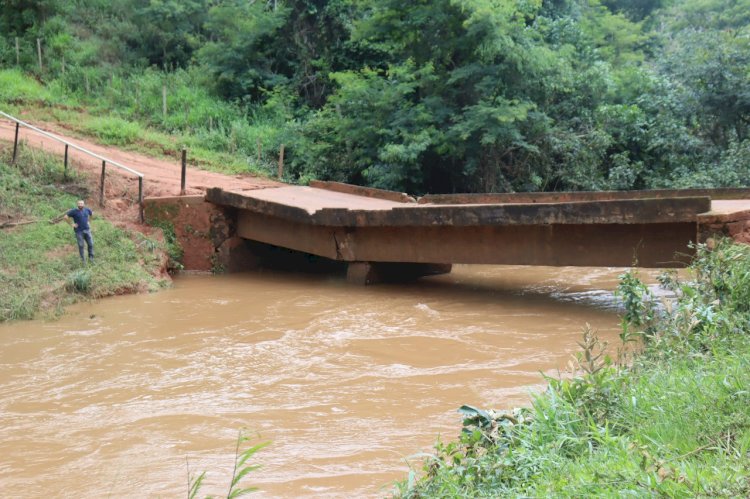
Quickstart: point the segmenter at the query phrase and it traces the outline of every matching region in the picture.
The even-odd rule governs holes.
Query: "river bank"
[[[170,279],[166,271],[168,259],[166,246],[159,232],[145,227],[144,232],[137,232],[125,226],[112,224],[96,205],[92,205],[95,215],[92,224],[97,256],[96,265],[82,266],[72,231],[65,222],[49,223],[75,205],[77,199],[90,199],[91,190],[86,178],[73,172],[64,178],[60,159],[32,149],[21,148],[15,165],[11,165],[11,149],[6,147],[0,149],[0,224],[5,224],[0,241],[0,322],[60,315],[67,305],[83,300],[127,293],[157,290],[169,285]]]
[[[498,414],[466,406],[461,440],[438,444],[435,455],[426,459],[422,473],[415,473],[399,485],[399,497],[575,497],[590,496],[747,497],[750,493],[750,412],[750,339],[750,246],[722,242],[712,249],[700,246],[690,279],[681,281],[668,275],[662,281],[678,298],[660,311],[651,293],[630,273],[625,275],[618,289],[626,307],[619,344],[611,355],[603,354],[596,335],[585,336],[576,363],[578,375],[570,379],[548,378],[548,391],[535,398],[531,408]],[[618,355],[621,348],[637,338],[640,352],[631,360]]]

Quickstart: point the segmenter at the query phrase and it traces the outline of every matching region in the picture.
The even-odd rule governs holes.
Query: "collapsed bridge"
[[[453,263],[565,266],[607,266],[676,267],[686,265],[693,253],[688,243],[705,240],[716,232],[750,232],[750,189],[494,194],[428,195],[417,200],[401,193],[328,182],[315,182],[309,187],[284,185],[262,189],[240,190],[208,189],[204,200],[223,215],[209,223],[226,227],[227,236],[293,250],[348,264],[348,279],[366,283],[394,277],[412,277],[447,272]],[[237,258],[252,258],[245,249],[243,254],[228,255],[237,267]],[[220,244],[213,248],[221,253]]]

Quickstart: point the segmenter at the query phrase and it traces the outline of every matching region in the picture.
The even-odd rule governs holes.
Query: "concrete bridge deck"
[[[205,198],[207,202],[230,209],[238,237],[349,263],[352,273],[365,275],[364,281],[375,279],[375,274],[408,272],[429,273],[446,271],[452,263],[605,266],[675,267],[684,265],[691,258],[689,243],[701,240],[716,232],[750,238],[750,189],[576,193],[484,194],[426,196],[417,200],[405,194],[317,181],[311,187],[285,186],[256,190],[235,190],[209,189]]]

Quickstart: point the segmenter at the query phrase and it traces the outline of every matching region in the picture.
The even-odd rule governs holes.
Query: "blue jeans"
[[[82,231],[76,231],[75,234],[78,246],[80,257],[82,261],[85,261],[84,256],[84,240],[87,246],[88,252],[88,256],[89,260],[93,260],[94,256],[94,245],[92,236],[90,230],[84,230]]]

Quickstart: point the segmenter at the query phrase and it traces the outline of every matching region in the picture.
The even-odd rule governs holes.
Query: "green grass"
[[[104,117],[93,117],[87,120],[83,124],[83,129],[87,134],[95,136],[102,144],[122,146],[135,143],[143,135],[143,131],[137,123],[125,120],[116,116],[106,116]]]
[[[623,355],[613,359],[601,354],[595,335],[585,334],[582,354],[578,357],[579,375],[565,379],[551,379],[548,390],[534,399],[531,409],[518,410],[508,419],[494,413],[465,408],[464,431],[458,441],[437,444],[435,455],[426,460],[422,470],[396,486],[396,496],[415,497],[750,497],[750,312],[747,297],[750,292],[750,247],[724,243],[711,252],[702,246],[693,265],[694,279],[683,283],[666,276],[663,282],[677,293],[678,299],[667,310],[654,309],[652,297],[642,295],[643,289],[632,275],[625,277],[620,293],[628,307],[622,338],[629,342],[635,334],[642,335],[641,352],[625,364]]]
[[[0,102],[15,103],[32,103],[47,104],[53,100],[53,96],[42,84],[18,70],[14,69],[0,71]]]
[[[621,402],[616,407],[616,416],[609,419],[606,424],[589,424],[572,432],[572,437],[592,447],[580,446],[575,453],[566,456],[553,451],[546,461],[554,465],[541,466],[533,480],[521,484],[520,490],[511,487],[507,490],[538,496],[556,495],[571,496],[659,495],[672,496],[748,496],[750,485],[746,470],[750,468],[750,417],[747,409],[750,405],[750,363],[747,357],[723,350],[708,356],[696,356],[647,367],[638,375],[626,376]],[[559,411],[546,401],[538,401],[535,417],[559,418]],[[743,352],[750,350],[747,340],[734,345]],[[553,444],[554,431],[543,438],[547,444]]]
[[[11,221],[40,220],[36,223],[1,230],[0,237],[0,297],[0,321],[29,319],[42,315],[55,315],[60,313],[66,305],[80,300],[142,290],[155,290],[166,285],[166,281],[158,277],[163,244],[120,229],[100,218],[92,221],[97,260],[95,265],[82,268],[72,229],[66,223],[50,224],[49,221],[75,205],[76,199],[87,196],[87,189],[80,179],[64,180],[59,159],[22,148],[17,165],[10,166],[7,149],[0,156],[0,222]]]
[[[93,138],[99,142],[154,156],[179,160],[181,148],[186,147],[190,164],[206,170],[229,174],[249,173],[262,176],[275,174],[279,148],[286,132],[286,118],[274,111],[258,109],[250,116],[239,107],[209,94],[202,75],[193,70],[181,70],[169,73],[149,69],[123,76],[107,75],[89,71],[89,92],[84,87],[84,75],[74,69],[44,86],[35,79],[16,70],[0,70],[0,109],[32,121],[49,121],[59,123],[69,135]],[[168,87],[168,111],[165,118],[162,111],[162,84]],[[262,145],[258,159],[258,143]]]

